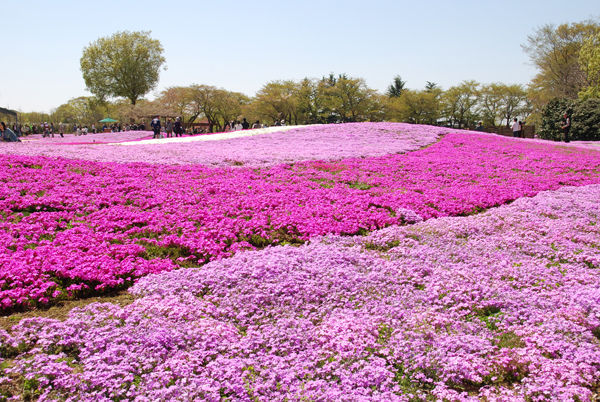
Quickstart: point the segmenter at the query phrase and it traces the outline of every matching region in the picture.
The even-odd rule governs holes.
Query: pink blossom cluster
[[[169,166],[88,162],[42,157],[0,156],[0,214],[0,267],[0,304],[3,309],[48,302],[63,297],[81,297],[103,291],[129,287],[140,277],[177,268],[201,265],[209,261],[229,256],[240,250],[263,248],[270,245],[305,242],[314,236],[329,234],[358,235],[393,225],[410,223],[434,217],[467,215],[523,197],[567,185],[581,186],[600,182],[600,171],[597,152],[508,139],[489,135],[450,133],[437,143],[423,150],[402,154],[334,161],[315,161],[257,169],[245,168],[211,168],[199,165]]]
[[[4,375],[21,375],[32,384],[41,401],[153,401],[157,400],[256,401],[400,401],[431,400],[461,402],[594,401],[600,375],[600,251],[600,184],[545,192],[474,216],[440,218],[402,227],[394,226],[360,237],[324,236],[299,247],[286,246],[238,253],[231,258],[211,262],[199,269],[182,269],[143,278],[131,289],[137,301],[126,307],[98,303],[73,311],[65,322],[47,319],[27,319],[14,326],[10,334],[0,330],[0,353],[11,361]]]
[[[36,141],[14,144],[8,143],[0,145],[0,152],[6,154],[37,156],[40,155],[82,160],[125,163],[138,162],[169,165],[200,164],[218,167],[235,166],[260,167],[309,160],[326,160],[376,156],[413,151],[432,143],[449,130],[444,128],[428,126],[421,126],[398,123],[355,123],[321,126],[308,126],[283,132],[275,132],[239,138],[173,143],[165,143],[159,140],[152,144],[139,144],[126,146],[99,144],[97,142],[122,142],[141,139],[140,135],[147,137],[152,133],[136,131],[125,133],[109,133],[74,137],[70,134],[69,139],[45,139],[43,143]],[[208,139],[210,135],[192,137],[183,139]],[[58,146],[59,141],[70,142],[68,146]],[[94,140],[96,144],[79,144],[75,142],[85,141],[89,143]]]

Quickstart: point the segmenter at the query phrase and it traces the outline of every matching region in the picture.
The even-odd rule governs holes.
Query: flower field
[[[137,300],[129,306],[96,303],[73,311],[66,321],[41,318],[23,319],[8,332],[0,330],[0,393],[48,401],[493,401],[593,401],[600,389],[600,228],[600,154],[590,146],[568,146],[432,127],[385,123],[364,123],[347,125],[317,126],[218,140],[130,145],[55,145],[32,142],[21,148],[2,145],[0,159],[0,303],[5,315],[23,308],[41,307],[66,298],[83,298],[127,287]],[[122,163],[129,154],[134,162]]]
[[[112,133],[60,138],[39,138],[17,146],[6,145],[2,153],[35,156],[41,155],[94,161],[128,163],[135,162],[170,165],[201,164],[218,167],[236,166],[259,167],[309,160],[326,160],[356,157],[378,156],[415,150],[433,142],[446,131],[431,127],[394,124],[369,123],[357,125],[312,126],[297,128],[289,126],[173,138],[151,139],[152,133],[139,131],[120,133]],[[67,143],[68,147],[56,147]]]

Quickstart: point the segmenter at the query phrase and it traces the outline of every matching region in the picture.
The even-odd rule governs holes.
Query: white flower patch
[[[276,126],[260,129],[245,130],[226,132],[207,135],[199,135],[187,137],[176,137],[156,139],[152,139],[130,142],[117,143],[107,144],[110,145],[123,145],[127,146],[136,145],[141,145],[175,143],[182,143],[202,141],[214,141],[253,136],[278,132],[282,132],[301,127],[307,127],[305,126]]]

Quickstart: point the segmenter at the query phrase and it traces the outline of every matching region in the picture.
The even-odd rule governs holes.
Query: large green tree
[[[278,80],[269,82],[262,87],[256,94],[255,102],[257,107],[258,114],[262,117],[267,118],[271,121],[285,119],[288,123],[295,124],[299,123],[298,118],[299,110],[298,105],[300,88],[299,84],[292,80]]]
[[[98,39],[83,50],[83,55],[80,61],[81,68],[87,89],[101,99],[112,97],[122,97],[128,99],[133,105],[148,92],[155,88],[158,83],[160,71],[166,61],[162,54],[164,50],[159,40],[150,38],[150,31],[131,32],[118,32],[111,36]]]
[[[477,107],[480,95],[480,84],[473,80],[466,80],[459,84],[448,89],[442,96],[442,112],[445,118],[454,126],[461,128],[468,126],[476,120],[478,120]]]
[[[404,89],[400,97],[392,98],[388,104],[391,116],[395,120],[416,124],[436,124],[440,111],[440,97],[442,92],[440,89],[422,90],[416,90]]]
[[[558,97],[570,99],[577,99],[578,94],[585,85],[587,80],[586,73],[581,67],[579,61],[580,51],[586,39],[600,31],[600,24],[593,20],[574,23],[557,25],[547,24],[537,29],[533,34],[528,36],[527,44],[521,46],[528,55],[533,65],[538,71],[531,84],[532,87],[543,93],[540,100],[546,102],[553,98]]]
[[[586,84],[580,91],[579,96],[581,99],[600,98],[600,33],[597,34],[590,37],[585,41],[580,51],[580,63],[582,70],[587,74],[587,80]]]

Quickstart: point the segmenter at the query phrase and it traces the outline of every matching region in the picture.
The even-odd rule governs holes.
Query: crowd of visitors
[[[21,141],[17,136],[14,131],[9,128],[5,123],[6,122],[0,122],[1,140],[7,142],[21,142]]]
[[[13,136],[20,142],[19,138],[25,137],[36,134],[41,134],[43,138],[59,136],[63,138],[65,134],[74,134],[75,136],[86,135],[90,133],[107,132],[142,131],[147,130],[145,122],[126,124],[116,123],[112,125],[105,125],[98,127],[93,123],[90,128],[86,125],[76,124],[68,124],[60,122],[56,125],[52,122],[44,122],[42,123],[20,124],[14,123],[6,125],[9,134],[1,136],[3,141],[10,141],[5,138]],[[154,134],[153,138],[162,138],[181,137],[185,134],[191,135],[206,134],[210,132],[207,128],[203,128],[196,126],[191,126],[185,129],[180,117],[174,119],[168,118],[162,123],[159,116],[155,116],[150,123],[150,127]],[[251,124],[244,117],[241,121],[231,121],[225,124],[223,128],[223,132],[262,128],[268,127],[268,124],[261,124],[258,120]],[[274,122],[274,126],[285,126],[285,120],[278,120]],[[6,132],[3,128],[2,133]]]

